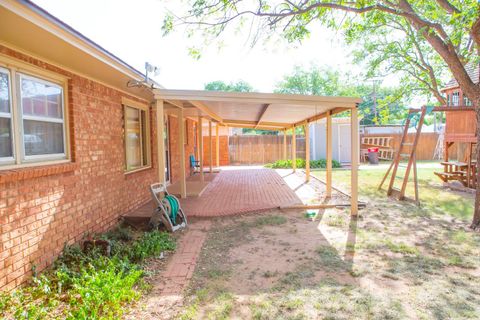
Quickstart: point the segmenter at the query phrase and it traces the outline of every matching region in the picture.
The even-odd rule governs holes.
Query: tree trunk
[[[480,172],[479,168],[480,160],[480,107],[480,99],[476,99],[476,106],[477,106],[476,110],[477,126],[476,131],[477,137],[476,158],[476,162],[477,160],[476,167],[476,194],[474,210],[474,214],[472,222],[471,228],[476,229],[480,227]]]

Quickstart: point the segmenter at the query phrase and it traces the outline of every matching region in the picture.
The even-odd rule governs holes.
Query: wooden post
[[[310,141],[309,128],[309,124],[308,122],[304,125],[305,135],[305,164],[306,182],[309,182],[310,180]]]
[[[283,159],[286,160],[287,160],[287,138],[286,133],[287,135],[287,131],[285,128],[283,131]]]
[[[326,156],[327,160],[326,175],[326,197],[330,198],[332,194],[332,122],[331,111],[327,111],[326,126]]]
[[[295,127],[293,127],[292,130],[292,166],[294,173],[296,170],[296,136]]]
[[[351,215],[355,217],[358,213],[358,176],[359,148],[358,125],[358,111],[356,107],[351,109]]]
[[[185,157],[185,148],[184,144],[185,140],[185,127],[183,113],[183,108],[178,108],[177,112],[178,120],[178,130],[179,128],[178,137],[178,149],[180,157],[179,162],[180,168],[179,172],[180,172],[179,176],[180,186],[180,198],[186,198],[186,190]]]
[[[219,167],[220,165],[220,156],[219,154],[220,150],[219,133],[219,125],[220,124],[216,123],[216,167]]]
[[[204,156],[203,137],[203,130],[202,117],[198,115],[198,133],[199,145],[198,143],[199,152],[199,156],[198,161],[199,159],[200,177],[200,181],[203,182],[204,180],[204,172],[203,168],[204,164]]]
[[[164,125],[164,100],[156,100],[156,118],[157,140],[157,145],[158,177],[158,181],[163,184],[165,184],[165,177],[166,179],[165,172],[165,148]]]
[[[209,169],[210,169],[209,173],[212,174],[213,172],[213,148],[212,129],[212,122],[213,121],[209,120]]]

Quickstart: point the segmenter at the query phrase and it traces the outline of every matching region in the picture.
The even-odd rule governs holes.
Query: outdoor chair
[[[201,168],[200,167],[200,161],[196,160],[195,159],[194,154],[190,155],[190,176],[194,175],[195,173],[200,172]]]
[[[162,222],[169,232],[173,232],[187,227],[187,219],[185,214],[181,207],[178,199],[174,196],[168,193],[166,186],[161,183],[155,183],[150,186],[151,195],[156,207],[153,213],[149,223],[153,229],[157,229]]]

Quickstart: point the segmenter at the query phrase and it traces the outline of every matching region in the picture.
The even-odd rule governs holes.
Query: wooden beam
[[[229,126],[227,127],[245,128],[254,128],[254,126],[250,125],[246,125],[231,123],[225,123],[223,124]],[[276,131],[285,129],[285,127],[266,127],[260,126],[256,128],[259,130],[265,130]]]
[[[351,215],[355,217],[358,213],[358,175],[359,153],[359,139],[358,132],[359,134],[358,111],[356,107],[351,110]]]
[[[198,90],[181,90],[159,89],[154,89],[153,92],[156,99],[167,99],[194,101],[215,101],[233,103],[269,104],[301,106],[302,105],[308,105],[313,106],[320,105],[328,107],[337,107],[353,106],[363,101],[361,98],[347,97],[315,96],[308,95],[288,94],[263,93],[251,92],[221,92]]]
[[[308,118],[298,122],[293,125],[298,126],[304,124],[302,123],[309,122],[313,122],[327,117],[327,113],[330,112],[331,115],[333,115],[350,110],[352,108],[338,107],[325,112],[319,114]]]
[[[271,104],[264,104],[261,111],[256,124],[255,129],[257,129],[257,128],[260,124],[261,123],[264,116],[270,105]]]
[[[293,127],[292,136],[292,166],[294,173],[296,170],[296,136],[295,127]]]
[[[166,181],[165,170],[165,147],[164,124],[164,100],[156,100],[156,117],[157,139],[157,145],[158,177],[158,181],[164,185]]]
[[[278,208],[282,210],[295,209],[322,209],[335,208],[339,208],[350,207],[352,203],[338,203],[336,204],[316,204],[296,205],[285,206],[281,206]],[[366,203],[359,203],[358,206],[362,208],[366,208]]]
[[[197,127],[198,133],[197,133],[199,141],[198,147],[199,149],[199,156],[198,161],[199,159],[200,175],[200,181],[203,182],[204,180],[204,174],[203,170],[204,164],[204,155],[203,136],[203,120],[201,116],[198,116],[198,120],[197,124],[198,128]]]
[[[180,157],[179,161],[180,169],[179,167],[180,195],[181,198],[186,198],[186,178],[185,169],[186,171],[185,164],[185,145],[184,147],[185,139],[185,125],[183,119],[183,109],[179,107],[177,111],[178,123],[178,149]]]
[[[213,119],[218,122],[223,123],[223,119],[209,108],[206,104],[200,101],[191,101],[189,102],[201,111],[206,114]]]
[[[304,125],[305,135],[305,165],[306,165],[305,170],[306,175],[305,179],[307,183],[308,182],[310,181],[310,136],[309,123],[307,123]]]
[[[212,121],[209,121],[209,169],[210,169],[209,173],[212,174],[213,174],[213,148],[212,129]]]
[[[257,121],[244,120],[228,119],[224,119],[223,122],[224,125],[231,124],[237,124],[246,125],[252,127],[258,126],[257,125]],[[287,123],[267,122],[263,122],[262,121],[261,126],[266,127],[270,127],[268,126],[275,127],[282,127],[280,128],[287,127],[291,127],[292,125],[291,123]]]
[[[216,166],[219,167],[220,165],[220,153],[219,155],[220,150],[219,133],[219,125],[217,122],[216,127],[216,149]]]
[[[287,160],[287,131],[285,128],[283,131],[283,159],[286,160]]]
[[[330,198],[332,194],[332,149],[333,151],[332,144],[332,119],[331,112],[327,112],[326,135],[326,155],[327,161],[326,176],[326,197]]]

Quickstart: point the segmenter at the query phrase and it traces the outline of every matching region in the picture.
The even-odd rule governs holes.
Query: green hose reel
[[[176,225],[176,222],[179,209],[179,205],[178,201],[175,196],[170,195],[166,195],[163,200],[164,203],[169,215],[169,217],[172,223],[172,225]]]

